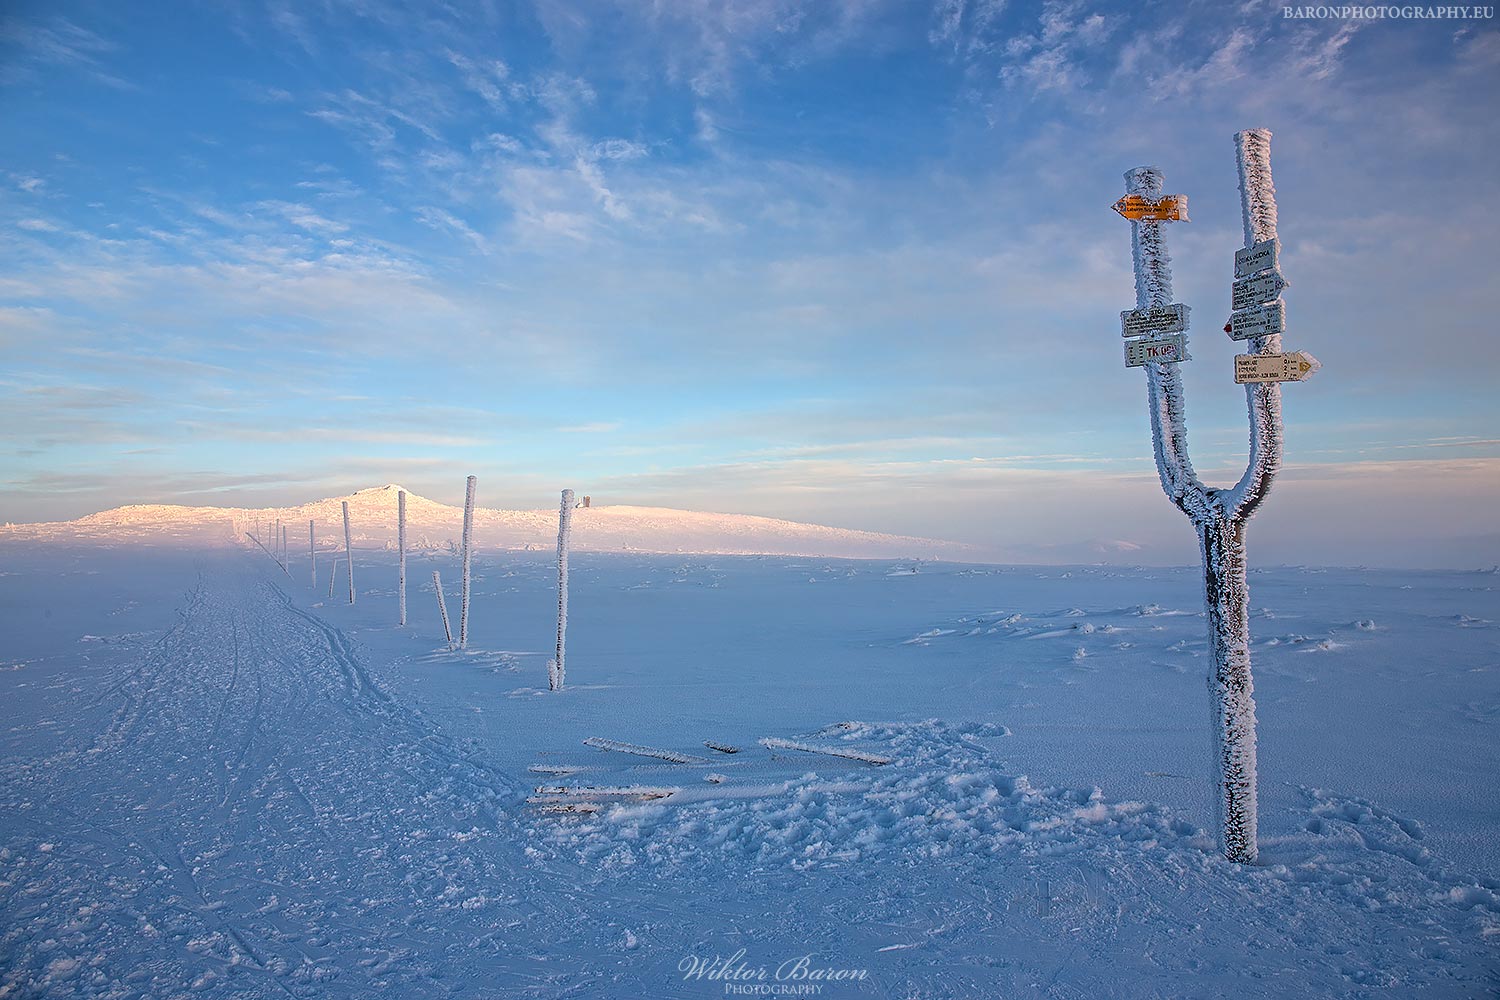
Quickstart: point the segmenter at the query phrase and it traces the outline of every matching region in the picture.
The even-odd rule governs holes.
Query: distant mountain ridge
[[[688,511],[668,508],[608,505],[577,510],[573,522],[574,551],[768,555],[863,558],[979,560],[978,549],[962,543],[801,523],[751,515]],[[286,529],[290,551],[305,552],[308,543],[307,524],[311,519],[320,550],[343,546],[342,503],[348,502],[355,546],[389,548],[395,546],[399,484],[388,484],[294,506],[276,508],[198,507],[175,505],[128,505],[69,521],[13,525],[4,530],[8,537],[48,539],[73,537],[125,541],[177,540],[219,544],[248,531],[270,544],[277,518]],[[517,550],[554,548],[557,536],[557,509],[522,511],[476,507],[474,529],[477,548]],[[456,546],[462,531],[462,508],[433,501],[407,490],[407,545],[414,550]]]

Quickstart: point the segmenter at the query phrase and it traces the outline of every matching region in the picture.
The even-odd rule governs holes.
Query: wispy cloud
[[[487,240],[465,222],[446,210],[431,206],[419,206],[416,210],[416,217],[424,224],[436,229],[444,230],[458,234],[468,241],[480,253],[488,254],[492,251]]]
[[[277,442],[289,447],[309,442],[336,442],[342,444],[445,449],[485,447],[495,443],[490,439],[472,436],[415,431],[368,429],[357,426],[306,426],[267,428],[221,423],[189,422],[188,426],[194,430],[210,433],[217,439],[233,439],[254,441]]]
[[[17,55],[0,63],[0,82],[15,83],[35,76],[38,66],[58,66],[84,74],[97,82],[122,90],[138,89],[136,85],[106,70],[106,58],[120,48],[117,44],[64,18],[56,17],[44,23],[11,16],[0,21],[0,48],[13,48]]]
[[[507,110],[510,104],[509,94],[514,93],[517,86],[510,78],[510,71],[505,62],[495,59],[480,61],[473,60],[450,49],[446,54],[448,60],[459,72],[466,87],[481,97],[492,110],[499,112]]]

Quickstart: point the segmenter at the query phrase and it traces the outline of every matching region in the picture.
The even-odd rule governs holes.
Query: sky
[[[1242,473],[1248,428],[1224,325],[1240,225],[1233,133],[1270,127],[1287,293],[1287,349],[1313,352],[1323,370],[1285,388],[1286,466],[1249,532],[1251,563],[1487,567],[1500,561],[1495,245],[1500,236],[1500,21],[1494,16],[1364,20],[1288,17],[1282,4],[1030,2],[1023,0],[558,0],[427,3],[378,0],[100,2],[8,0],[0,19],[0,521],[59,520],[126,503],[285,505],[391,482],[452,504],[475,473],[483,506],[546,509],[565,486],[610,502],[744,513],[971,542],[1000,561],[1192,563],[1196,536],[1156,483],[1142,369],[1124,368],[1118,311],[1134,306],[1127,224],[1110,210],[1129,167],[1154,163],[1190,202],[1191,221],[1168,227],[1178,300],[1195,310],[1184,377],[1192,459],[1206,482],[1232,484]]]

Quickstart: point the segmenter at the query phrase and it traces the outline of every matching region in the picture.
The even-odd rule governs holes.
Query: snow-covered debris
[[[816,745],[798,741],[774,737],[766,737],[757,741],[763,746],[769,749],[787,749],[854,760],[875,765],[890,764],[895,758],[866,751],[843,747]]]
[[[700,756],[669,750],[632,744],[599,737],[591,737],[583,740],[583,744],[595,748],[660,759],[675,763],[706,763],[707,759]]]

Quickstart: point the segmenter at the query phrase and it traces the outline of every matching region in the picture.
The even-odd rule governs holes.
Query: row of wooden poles
[[[433,570],[433,586],[449,650],[467,648],[470,612],[472,539],[477,477],[467,476],[461,549],[461,598],[458,636],[455,640],[445,601],[440,571]],[[564,682],[568,601],[568,567],[572,512],[577,506],[573,489],[564,489],[561,494],[557,555],[558,575],[558,608],[555,655],[548,665],[549,690],[560,691]],[[407,626],[406,519],[406,492],[398,490],[397,550],[398,554],[398,626]],[[342,501],[342,510],[345,546],[344,559],[334,558],[329,574],[328,597],[332,599],[339,565],[342,561],[347,567],[349,605],[356,604],[351,520],[348,501]],[[256,523],[256,532],[244,532],[290,577],[286,527],[279,518],[269,525],[273,548],[268,548],[258,535],[260,524]],[[317,589],[317,551],[314,519],[308,521],[309,536],[310,587]]]

